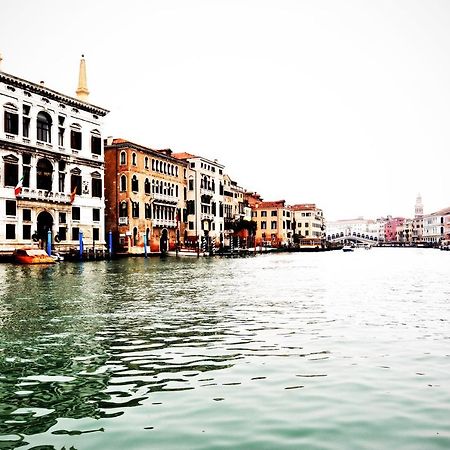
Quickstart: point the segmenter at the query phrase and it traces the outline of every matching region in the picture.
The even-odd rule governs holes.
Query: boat
[[[56,252],[52,252],[52,253],[51,257],[55,260],[53,261],[60,262],[64,261],[64,258],[60,253]]]
[[[55,260],[50,256],[42,249],[35,248],[31,247],[32,248],[26,248],[16,249],[13,255],[15,263],[24,264],[54,264]]]
[[[354,251],[353,247],[349,245],[346,245],[342,247],[342,250],[345,252],[352,252]]]
[[[167,251],[165,254],[168,256],[183,257],[192,257],[207,256],[207,253],[202,251],[198,252],[195,248],[181,248],[183,249]]]

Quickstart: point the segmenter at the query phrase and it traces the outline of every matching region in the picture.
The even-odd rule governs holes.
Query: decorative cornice
[[[45,87],[3,72],[0,72],[0,81],[4,82],[8,84],[27,91],[50,98],[51,99],[68,105],[103,117],[110,112],[109,110],[81,101],[69,96],[60,93]]]

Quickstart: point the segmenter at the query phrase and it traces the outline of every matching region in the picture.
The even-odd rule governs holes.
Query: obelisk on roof
[[[78,87],[76,91],[76,95],[78,99],[84,102],[88,102],[89,91],[87,87],[86,66],[84,56],[83,54],[80,61],[79,78]]]

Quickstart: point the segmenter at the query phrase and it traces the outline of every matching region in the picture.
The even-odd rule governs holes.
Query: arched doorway
[[[138,243],[138,231],[137,227],[134,227],[133,230],[133,246],[136,246]]]
[[[52,231],[53,222],[53,218],[50,213],[46,211],[42,211],[37,217],[37,236],[40,247],[44,248],[47,241],[48,235],[48,230]]]
[[[160,244],[160,251],[163,252],[167,252],[168,248],[168,232],[166,228],[164,228],[161,233]]]

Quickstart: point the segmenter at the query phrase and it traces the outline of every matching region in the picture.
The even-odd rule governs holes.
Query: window
[[[309,230],[306,230],[305,232],[305,236],[309,236]]]
[[[124,201],[120,203],[119,208],[119,217],[128,217],[128,205],[126,201]]]
[[[16,239],[15,224],[6,224],[6,239],[7,239],[11,240]]]
[[[137,202],[133,202],[132,200],[132,217],[135,218],[139,218],[139,203]]]
[[[132,165],[135,166],[137,165],[137,157],[136,153],[133,153],[132,156]]]
[[[51,128],[52,122],[51,118],[49,114],[44,112],[39,112],[37,116],[36,128],[37,132],[37,139],[41,141],[51,143]]]
[[[37,163],[36,180],[36,185],[37,189],[41,189],[51,191],[52,189],[52,183],[53,165],[49,160],[45,158],[40,158]]]
[[[147,177],[145,180],[144,186],[144,190],[145,194],[150,194],[151,192],[150,182],[149,181]]]
[[[65,224],[67,219],[66,218],[66,213],[62,212],[60,212],[59,215],[59,223],[61,224]]]
[[[93,239],[94,241],[98,241],[99,239],[99,228],[93,228]]]
[[[126,152],[122,151],[120,154],[120,163],[121,165],[125,165],[126,163]]]
[[[63,227],[59,227],[58,230],[58,234],[59,238],[61,241],[65,241],[67,239],[66,232],[66,228],[65,226]]]
[[[195,168],[195,162],[191,162],[190,164],[190,168]]]
[[[80,221],[80,208],[78,207],[72,207],[72,220]]]
[[[150,219],[151,217],[151,205],[147,203],[145,205],[145,219]]]
[[[195,214],[195,204],[193,200],[190,200],[186,202],[187,215],[188,214]]]
[[[149,158],[147,157],[145,157],[144,161],[144,165],[147,170],[149,167]]]
[[[267,211],[261,211],[261,217],[267,217]]]
[[[276,229],[277,227],[277,223],[276,221],[272,221],[271,224],[271,229]]]
[[[17,107],[10,103],[7,103],[4,107],[5,111],[4,112],[4,129],[5,133],[13,134],[18,135],[18,111]]]
[[[18,181],[18,166],[17,162],[15,163],[7,161],[5,161],[4,168],[4,186],[7,187],[14,187],[17,185]]]
[[[274,217],[275,216],[276,218],[277,214],[277,212],[278,211],[274,210],[272,211],[271,212],[271,216]]]
[[[132,179],[131,186],[133,192],[138,192],[138,180],[136,175],[134,175]]]
[[[93,221],[95,222],[99,222],[100,220],[100,209],[98,208],[94,208],[93,211]]]
[[[61,127],[59,127],[58,130],[58,146],[63,147],[64,145],[64,135],[65,129]]]
[[[194,190],[194,181],[193,179],[189,179],[189,189],[190,191]]]
[[[82,185],[82,178],[80,174],[78,173],[79,171],[78,169],[76,172],[71,175],[71,191],[72,193],[75,189],[75,193],[78,195],[81,195],[82,191],[81,189]]]
[[[31,238],[31,225],[27,224],[24,224],[22,228],[22,239],[25,240],[30,240]]]
[[[193,221],[189,221],[188,226],[189,230],[194,230],[194,223]]]
[[[6,200],[6,215],[9,216],[16,216],[16,201],[12,200]]]
[[[93,177],[92,180],[92,197],[102,198],[102,182],[101,178]]]
[[[31,209],[23,209],[22,211],[22,215],[23,221],[31,221]]]
[[[91,153],[97,155],[101,155],[101,138],[100,134],[98,130],[93,130],[91,133]]]
[[[77,227],[73,227],[72,230],[72,240],[79,240],[79,228]]]
[[[71,125],[70,139],[71,137],[71,148],[75,150],[81,150],[82,148],[82,136],[81,129],[80,125],[76,124]]]
[[[121,192],[125,192],[127,189],[127,179],[125,175],[122,175],[120,179],[120,190]]]
[[[29,136],[30,120],[29,116],[30,110],[30,105],[23,105],[23,116],[22,121],[23,129],[22,131],[23,137],[28,138]]]
[[[65,172],[60,172],[62,171],[58,172],[58,189],[60,193],[64,192],[65,188]]]
[[[267,228],[267,224],[266,221],[262,221],[261,224],[261,229],[265,229]]]

